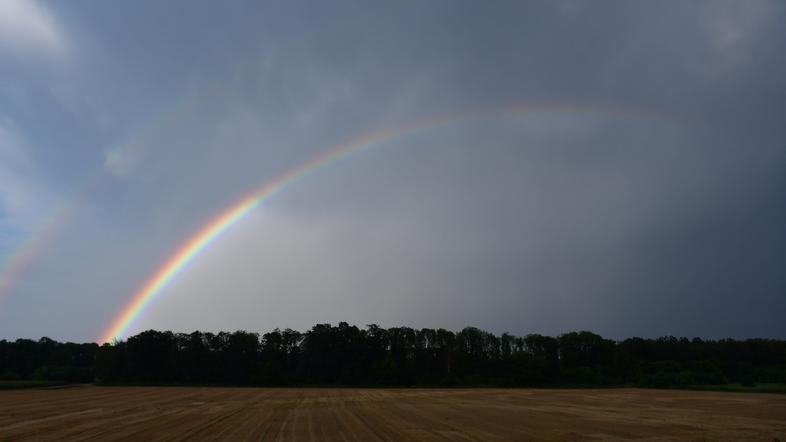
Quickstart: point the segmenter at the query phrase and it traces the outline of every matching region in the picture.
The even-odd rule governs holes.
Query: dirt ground
[[[85,386],[65,389],[0,391],[0,440],[194,440],[337,440],[358,441],[391,440],[606,440],[632,439],[667,440],[737,440],[786,441],[786,395],[616,389],[607,390],[405,389],[299,389],[112,387]]]

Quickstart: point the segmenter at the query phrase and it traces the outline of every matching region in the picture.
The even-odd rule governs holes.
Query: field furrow
[[[614,440],[625,439],[658,440],[786,440],[786,395],[623,389],[589,390],[431,389],[290,389],[81,386],[72,388],[0,392],[0,440],[155,440],[174,441],[191,440],[270,441],[293,440],[315,441],[478,440]]]

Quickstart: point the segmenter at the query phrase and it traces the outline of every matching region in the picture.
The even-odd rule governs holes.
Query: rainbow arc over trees
[[[609,106],[592,106],[547,103],[529,106],[514,106],[431,117],[396,127],[369,133],[333,147],[280,175],[226,209],[204,226],[172,255],[135,294],[120,314],[115,317],[100,339],[102,343],[122,339],[128,330],[152,302],[182,270],[212,243],[219,239],[221,235],[256,208],[291,185],[319,170],[359,152],[383,145],[395,139],[428,129],[436,128],[466,120],[504,115],[551,114],[566,116],[578,114],[633,118],[662,122],[670,120],[660,115],[645,111]]]

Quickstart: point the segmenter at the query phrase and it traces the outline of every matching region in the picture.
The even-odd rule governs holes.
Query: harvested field
[[[287,389],[143,387],[86,387],[49,390],[0,391],[0,440],[176,440],[197,439],[246,440],[533,440],[617,439],[634,438],[665,440],[786,440],[786,395],[616,389],[606,390],[402,389]]]

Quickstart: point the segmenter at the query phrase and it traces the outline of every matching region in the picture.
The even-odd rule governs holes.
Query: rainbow
[[[651,113],[634,110],[595,106],[591,107],[557,104],[546,104],[534,106],[518,106],[433,117],[396,127],[367,134],[331,148],[275,178],[225,210],[203,227],[166,261],[141,288],[106,330],[99,340],[103,343],[120,340],[151,303],[183,269],[212,243],[231,227],[264,202],[310,174],[356,153],[370,149],[395,139],[421,131],[473,118],[510,114],[554,113],[559,114],[584,114],[632,117],[650,120],[663,121],[664,117]]]
[[[72,195],[54,208],[38,226],[30,231],[27,238],[11,249],[0,263],[0,303],[18,285],[23,276],[37,258],[59,235],[84,205],[89,196],[99,187],[102,178],[101,169],[83,181]],[[152,141],[168,128],[176,127],[196,109],[196,97],[195,90],[189,90],[185,96],[169,109],[152,119],[127,141],[132,147],[127,153],[132,160],[142,157]]]
[[[0,301],[4,300],[6,296],[19,282],[24,274],[39,255],[54,239],[77,213],[79,208],[84,204],[84,192],[80,192],[78,197],[59,205],[38,228],[34,229],[27,239],[10,251],[0,266]]]
[[[0,300],[4,299],[6,294],[13,289],[34,260],[52,239],[60,229],[64,223],[56,222],[49,222],[38,230],[38,234],[33,234],[11,251],[0,266]],[[70,218],[70,213],[63,216],[57,216],[52,219],[66,219]]]

